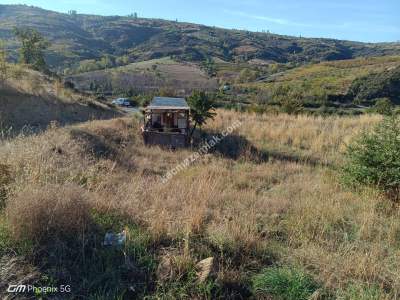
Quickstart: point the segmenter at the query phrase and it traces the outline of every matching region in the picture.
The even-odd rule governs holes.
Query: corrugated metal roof
[[[180,98],[160,97],[154,97],[152,101],[147,108],[148,109],[159,109],[166,108],[171,109],[169,108],[184,109],[189,109],[189,107],[185,99],[184,98]]]

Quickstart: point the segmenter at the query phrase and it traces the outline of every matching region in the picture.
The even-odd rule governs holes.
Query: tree
[[[400,200],[400,159],[399,155],[400,151],[400,119],[394,116],[386,118],[371,131],[364,132],[349,145],[345,155],[346,159],[342,171],[342,180],[347,184],[356,188],[363,185],[375,186],[387,195],[391,199],[396,200]]]
[[[214,60],[210,57],[209,57],[203,62],[203,66],[209,76],[215,76],[216,70]]]
[[[190,110],[191,118],[195,123],[190,134],[191,137],[198,124],[201,128],[201,126],[207,123],[207,119],[213,119],[216,114],[214,111],[215,107],[214,101],[211,100],[205,92],[194,91],[188,99],[188,103],[190,107],[191,111]]]
[[[129,62],[129,56],[125,55],[122,56],[117,58],[116,59],[115,61],[116,65],[120,66],[125,65],[127,65]]]
[[[114,67],[115,63],[114,59],[110,55],[106,55],[102,57],[100,61],[100,65],[105,69]]]
[[[7,73],[8,69],[7,62],[7,53],[3,42],[0,39],[0,84],[2,84],[7,78]]]
[[[24,29],[19,28],[15,28],[14,33],[22,45],[20,49],[20,63],[31,65],[35,69],[41,71],[48,71],[44,57],[44,52],[49,46],[49,42],[37,31],[33,29],[24,28]]]
[[[239,75],[239,82],[242,83],[250,82],[256,80],[257,76],[257,72],[252,70],[248,68],[243,68],[245,69],[242,69]]]
[[[168,88],[164,87],[160,89],[159,88],[159,92],[158,94],[162,97],[176,97],[177,95],[177,94],[176,90],[175,90],[171,88]]]

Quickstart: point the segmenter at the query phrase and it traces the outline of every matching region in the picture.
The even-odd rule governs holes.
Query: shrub
[[[396,200],[399,198],[400,184],[400,119],[395,117],[391,117],[384,120],[379,124],[370,132],[365,132],[348,146],[346,154],[346,161],[343,168],[342,177],[343,182],[353,187],[364,185],[374,186],[378,188],[391,198]]]
[[[303,105],[300,101],[295,99],[288,98],[281,101],[281,108],[282,112],[289,114],[296,114],[300,113],[303,109]]]
[[[309,299],[312,294],[318,289],[318,284],[308,275],[298,270],[287,268],[272,267],[274,268],[265,269],[262,273],[255,276],[252,283],[253,291],[257,296],[267,297],[272,296],[277,299],[288,300],[303,300]]]
[[[82,236],[85,232],[88,226],[90,217],[90,212],[87,195],[85,191],[76,185],[68,184],[70,185],[51,185],[44,187],[37,188],[29,186],[24,190],[18,193],[7,203],[6,212],[11,231],[16,240],[27,240],[31,241],[35,244],[42,243],[50,243],[56,239],[60,240],[69,239],[76,239]]]
[[[376,102],[374,106],[374,111],[379,114],[385,115],[389,115],[393,114],[394,110],[394,107],[391,101],[387,98],[379,98],[381,99],[376,99]]]

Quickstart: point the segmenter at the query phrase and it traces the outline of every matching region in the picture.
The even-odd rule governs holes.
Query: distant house
[[[186,147],[189,143],[189,117],[190,109],[185,99],[183,98],[155,97],[149,105],[144,110],[144,124],[142,128],[143,139],[146,144],[155,145],[168,146],[166,147],[177,148]]]

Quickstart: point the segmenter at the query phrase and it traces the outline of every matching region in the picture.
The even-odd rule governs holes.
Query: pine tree
[[[44,57],[44,52],[49,46],[49,42],[37,31],[33,29],[25,29],[15,28],[14,33],[18,39],[21,43],[20,53],[20,57],[19,59],[20,63],[25,64],[31,65],[35,70],[43,71],[47,72],[48,71]]]

